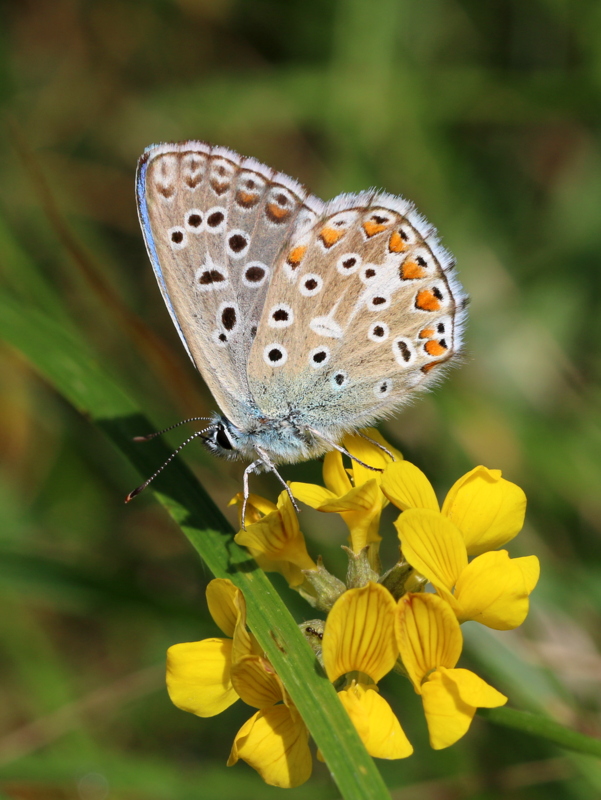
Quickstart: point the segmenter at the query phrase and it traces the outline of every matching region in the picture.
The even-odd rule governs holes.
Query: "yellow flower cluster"
[[[529,596],[538,581],[539,565],[536,556],[511,559],[506,550],[496,550],[516,536],[524,522],[526,499],[522,489],[502,478],[501,471],[477,467],[454,483],[441,508],[431,485],[420,469],[404,460],[373,428],[345,438],[343,445],[355,459],[347,470],[338,450],[324,456],[324,487],[293,482],[290,487],[296,498],[322,512],[339,514],[349,528],[349,569],[345,585],[309,556],[289,495],[283,491],[276,504],[251,494],[247,508],[246,529],[237,533],[236,542],[247,547],[264,570],[278,571],[315,607],[328,613],[325,623],[318,620],[301,625],[371,756],[395,760],[409,756],[414,751],[389,703],[379,694],[377,683],[394,668],[408,676],[422,701],[433,749],[449,747],[467,732],[477,708],[502,706],[508,699],[472,672],[456,667],[464,644],[459,624],[470,619],[501,631],[519,626],[528,614]],[[246,628],[243,596],[229,581],[215,580],[206,589],[209,608],[217,624],[230,639],[212,639],[171,647],[168,656],[168,690],[176,706],[201,716],[217,715],[239,697],[260,710],[237,732],[228,765],[241,758],[258,771],[267,783],[282,787],[298,786],[310,777],[312,766],[307,729],[275,672]],[[399,562],[380,576],[380,515],[390,501],[402,511],[394,524],[400,541]]]
[[[210,613],[218,626],[228,638],[214,638],[171,646],[167,654],[167,687],[172,702],[180,708],[202,717],[209,717],[219,714],[239,699],[258,710],[237,732],[227,765],[234,764],[241,758],[258,771],[266,782],[274,786],[291,787],[304,783],[311,776],[312,762],[308,742],[308,731],[295,707],[290,701],[279,678],[263,655],[254,637],[246,628],[246,605],[242,594],[230,580],[216,579],[208,585],[206,594]]]

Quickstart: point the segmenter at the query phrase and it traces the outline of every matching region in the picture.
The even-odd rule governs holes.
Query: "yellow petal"
[[[300,570],[307,569],[316,569],[316,564],[308,554],[304,537],[300,530],[297,517],[288,494],[285,490],[279,495],[277,511],[271,513],[249,526],[245,531],[241,531],[234,537],[237,543],[265,556],[268,560],[276,563],[282,561],[291,563]],[[298,581],[302,582],[302,575]]]
[[[350,531],[353,552],[357,553],[370,543],[382,541],[378,532],[380,516],[385,499],[380,490],[377,480],[372,479],[357,487],[352,489],[341,497],[333,499],[319,507],[319,511],[339,513]]]
[[[236,621],[233,635],[232,654],[232,662],[235,663],[247,655],[254,653],[261,652],[253,635],[246,629],[246,605],[244,596],[242,592],[238,590],[238,594],[234,598],[234,604],[238,611],[238,615]]]
[[[328,490],[335,496],[340,496],[346,493],[352,488],[352,484],[346,471],[343,464],[342,455],[338,450],[327,452],[324,458],[323,471],[324,482]]]
[[[379,533],[381,510],[376,507],[369,512],[364,513],[360,512],[346,512],[341,515],[350,532],[350,542],[353,553],[358,554],[369,545],[377,545],[382,539]]]
[[[170,698],[177,707],[202,717],[210,717],[220,713],[236,701],[239,696],[232,686],[230,673],[232,641],[228,639],[214,638],[192,643],[176,644],[167,650],[167,687]]]
[[[471,671],[464,669],[451,669],[439,668],[445,684],[449,681],[455,685],[462,701],[477,708],[481,707],[488,708],[493,708],[501,706],[507,702],[508,698],[487,683],[481,678]]]
[[[392,463],[392,458],[376,445],[357,433],[346,435],[342,441],[343,446],[356,458],[373,468],[383,470],[388,464]],[[355,486],[359,486],[375,477],[380,481],[382,473],[374,473],[374,470],[364,466],[353,460],[351,466]],[[367,436],[376,441],[388,450],[401,462],[402,454],[390,445],[375,428],[366,428],[362,431]]]
[[[523,526],[526,507],[526,496],[521,488],[502,478],[501,470],[490,470],[482,466],[478,466],[458,480],[450,490],[444,502],[442,512],[452,520],[462,532],[469,555],[475,555],[498,548],[514,538]]]
[[[413,749],[390,706],[379,694],[375,687],[368,687],[362,684],[354,684],[338,693],[340,699],[357,730],[369,754],[373,757],[388,759],[399,759],[407,757],[412,754]]]
[[[467,704],[461,699],[457,690],[451,682],[444,681],[442,674],[436,670],[422,688],[422,698],[425,716],[428,727],[430,743],[433,749],[443,749],[453,744],[461,738],[468,730],[476,710],[475,706]]]
[[[258,712],[242,727],[236,736],[228,762],[228,766],[235,764],[238,759],[244,760],[259,773],[261,777],[267,784],[283,788],[291,788],[299,786],[308,780],[312,771],[312,760],[308,742],[308,731],[296,709],[281,704]]]
[[[410,462],[400,461],[388,465],[383,475],[381,487],[383,492],[390,501],[403,511],[412,508],[418,508],[427,509],[438,512],[440,508],[433,487],[423,472]]]
[[[530,556],[513,559],[513,563],[519,566],[522,571],[525,583],[525,588],[528,593],[531,593],[537,585],[540,575],[540,564],[539,559],[535,556]]]
[[[295,482],[290,482],[290,488],[295,498],[305,504],[316,509],[332,500],[336,499],[338,495],[331,491],[323,487],[314,484]]]
[[[539,572],[539,562],[535,556],[510,559],[506,550],[484,553],[473,560],[463,572],[457,582],[455,596],[458,608],[457,613],[461,621],[474,620],[496,630],[510,630],[520,625],[527,616],[529,608],[529,595],[536,584]]]
[[[394,667],[398,653],[394,632],[396,605],[391,595],[383,586],[370,582],[364,588],[347,590],[335,603],[326,620],[323,639],[323,657],[328,678],[333,682],[343,674],[354,671],[364,672],[376,683]]]
[[[424,687],[421,682],[431,671],[441,666],[452,668],[457,662],[461,653],[463,641],[458,621],[452,609],[441,597],[431,594],[406,594],[399,600],[395,627],[398,645],[403,664],[417,692],[421,693]]]
[[[272,667],[263,657],[255,655],[247,655],[231,666],[231,682],[240,697],[246,704],[262,709],[274,705],[283,700],[283,691],[280,683]]]
[[[274,503],[258,495],[250,493],[248,497],[246,509],[246,525],[249,525],[257,521],[263,516],[277,509]],[[239,522],[241,522],[241,514],[244,496],[242,492],[238,492],[228,503],[229,506],[238,505],[239,515]]]
[[[427,578],[438,588],[443,588],[450,592],[467,564],[467,557],[465,545],[461,533],[453,523],[439,512],[423,509],[409,509],[401,514],[395,524],[401,544],[403,554],[411,566]],[[452,603],[452,597],[447,596],[448,601]]]
[[[370,511],[376,506],[381,511],[381,500],[382,498],[377,481],[373,479],[353,489],[352,489],[342,496],[330,499],[319,507],[319,511],[341,513],[347,511],[358,511],[363,512]]]
[[[206,589],[206,597],[209,611],[215,622],[225,635],[232,638],[239,613],[239,609],[237,605],[236,600],[241,593],[239,589],[229,580],[225,579],[214,579],[208,585]]]

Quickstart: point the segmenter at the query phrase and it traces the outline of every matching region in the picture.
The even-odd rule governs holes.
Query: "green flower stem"
[[[479,708],[477,714],[495,724],[519,730],[523,732],[552,742],[566,749],[589,755],[601,757],[601,740],[569,729],[560,724],[541,715],[505,707],[491,709]]]
[[[216,577],[229,578],[242,590],[247,601],[249,625],[283,682],[322,753],[343,797],[349,800],[382,800],[391,796],[331,685],[318,667],[314,655],[289,612],[265,575],[247,553],[232,540],[234,531],[182,460],[176,459],[153,485],[155,493]],[[0,294],[0,335],[24,354],[40,373],[76,408],[95,422],[114,442],[143,476],[148,476],[169,454],[167,447],[157,439],[141,445],[132,442],[132,437],[153,428],[127,395],[101,367],[84,341],[64,324],[6,295]]]

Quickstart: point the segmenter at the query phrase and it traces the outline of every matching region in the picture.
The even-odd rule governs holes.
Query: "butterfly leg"
[[[257,447],[256,450],[261,456],[261,461],[268,469],[274,473],[286,491],[296,512],[299,513],[300,509],[287,483],[278,471],[275,465],[271,460],[265,451]]]
[[[243,530],[246,530],[246,511],[249,495],[249,477],[257,468],[263,464],[263,459],[257,459],[247,466],[243,475],[243,500],[241,518],[241,526]]]
[[[392,452],[379,442],[360,431],[357,431],[358,435],[373,444],[390,457],[394,463],[396,459]]]
[[[364,462],[350,453],[347,449],[339,445],[328,437],[313,428],[308,427],[307,430],[328,443],[332,447],[348,457],[352,460],[370,470],[379,472],[383,472],[382,469],[374,467]]]

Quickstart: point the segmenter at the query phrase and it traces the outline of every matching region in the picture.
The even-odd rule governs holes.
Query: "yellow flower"
[[[167,651],[167,687],[172,702],[181,709],[203,717],[209,717],[220,713],[236,701],[239,696],[232,684],[231,675],[234,642],[232,638],[210,638],[201,641],[174,645]],[[206,593],[209,610],[215,622],[227,636],[236,638],[236,650],[243,655],[252,652],[253,646],[244,626],[242,609],[243,599],[240,591],[228,580],[212,580],[208,586]]]
[[[297,710],[288,698],[278,677],[265,659],[258,656],[246,656],[233,667],[232,678],[243,701],[259,709],[242,727],[236,734],[227,765],[232,767],[240,758],[257,771],[267,784],[284,788],[292,788],[305,783],[312,774],[312,758],[308,743],[309,733]]]
[[[474,620],[497,630],[508,630],[519,626],[528,614],[529,596],[538,581],[539,573],[539,560],[534,556],[511,559],[506,550],[488,552],[478,556],[468,563],[468,554],[462,533],[450,519],[437,511],[411,507],[395,522],[403,554],[411,566],[429,580],[439,593],[451,606],[460,621]]]
[[[269,663],[262,655],[254,638],[246,629],[246,608],[243,595],[229,580],[212,580],[207,589],[207,600],[211,614],[218,626],[233,639],[209,639],[199,642],[175,645],[169,648],[167,658],[167,687],[172,702],[181,709],[205,717],[216,715],[240,698],[246,703],[259,709],[242,727],[235,738],[228,762],[228,767],[241,758],[257,771],[266,783],[288,789],[304,783],[312,773],[312,759],[308,744],[308,731],[297,710],[290,702],[278,677]]]
[[[304,537],[300,530],[296,513],[287,492],[283,490],[278,499],[277,507],[262,498],[251,496],[247,509],[247,521],[249,517],[249,508],[254,521],[236,535],[235,540],[238,544],[247,547],[261,568],[267,571],[276,571],[281,572],[291,586],[300,586],[304,580],[303,570],[312,570],[318,567],[308,554]],[[255,511],[263,511],[266,516],[260,517]]]
[[[449,606],[437,595],[421,593],[406,595],[399,600],[396,619],[396,635],[402,661],[417,693],[421,695],[430,737],[430,744],[435,749],[442,749],[454,743],[466,733],[478,707],[494,708],[507,703],[507,698],[469,670],[454,668],[462,651],[462,637],[458,621]]]
[[[453,522],[460,530],[463,536],[468,555],[473,556],[498,548],[513,539],[523,526],[526,507],[526,498],[522,488],[502,478],[501,470],[490,470],[482,466],[478,466],[463,476],[452,486],[445,499],[441,513]],[[382,481],[382,490],[389,500],[403,511],[412,508],[418,508],[439,511],[439,504],[431,484],[422,471],[409,462],[400,461],[389,465],[385,471]]]
[[[350,531],[351,546],[354,553],[359,553],[367,545],[382,541],[378,531],[381,512],[388,502],[379,489],[383,473],[371,470],[352,460],[350,470],[345,470],[340,451],[331,451],[324,457],[323,477],[326,488],[312,484],[291,483],[290,488],[297,499],[320,511],[340,514]],[[379,470],[383,470],[393,461],[386,453],[374,444],[358,434],[344,436],[341,444],[355,457]],[[363,432],[389,450],[398,461],[402,460],[401,453],[388,444],[376,429],[366,428]]]
[[[404,758],[412,754],[413,749],[389,705],[378,693],[377,682],[393,668],[399,655],[394,633],[396,605],[390,593],[381,585],[371,582],[362,588],[348,590],[335,603],[327,618],[323,636],[323,659],[328,678],[334,682],[343,675],[347,675],[347,684],[338,694],[368,751],[374,757],[391,759]]]

